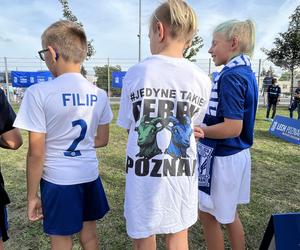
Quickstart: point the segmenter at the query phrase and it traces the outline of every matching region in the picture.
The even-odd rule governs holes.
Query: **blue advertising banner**
[[[300,145],[300,120],[297,120],[290,118],[276,115],[269,129],[270,134],[271,134],[282,139],[295,144]]]
[[[262,250],[268,249],[285,250],[298,250],[300,245],[300,213],[288,213],[284,214],[273,214],[270,219],[267,227],[262,241],[259,249]]]
[[[52,72],[46,71],[31,72],[15,71],[11,71],[12,85],[14,87],[28,87],[34,84],[38,83],[43,82],[54,79],[54,78],[51,73]]]
[[[116,72],[112,72],[112,87],[117,88],[122,88],[123,80],[124,76],[126,75],[126,71],[114,71]]]

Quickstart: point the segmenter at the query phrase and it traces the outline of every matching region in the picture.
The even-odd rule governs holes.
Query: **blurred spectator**
[[[295,91],[294,94],[292,103],[290,107],[289,106],[290,114],[290,118],[293,118],[293,110],[294,112],[297,108],[298,118],[299,121],[300,117],[300,80],[298,80],[298,86]]]
[[[276,109],[277,105],[280,100],[279,95],[280,97],[281,89],[277,84],[277,80],[276,78],[272,78],[272,84],[268,87],[267,91],[268,97],[268,103],[267,107],[266,120],[271,121],[273,121],[274,117],[276,113]],[[272,114],[271,118],[269,118],[270,110],[272,106]]]

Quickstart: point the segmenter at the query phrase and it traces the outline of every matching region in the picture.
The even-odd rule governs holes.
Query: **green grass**
[[[256,122],[255,133],[255,143],[251,150],[252,154],[252,167],[251,200],[250,204],[241,206],[239,210],[246,234],[247,249],[258,249],[271,213],[300,212],[300,166],[300,150],[299,146],[287,143],[269,135],[268,130],[270,123],[263,120],[265,113],[265,109],[259,109]],[[100,173],[107,195],[111,209],[107,216],[96,224],[102,249],[120,250],[132,248],[132,244],[126,233],[123,215],[123,207],[125,180],[124,162],[127,133],[116,125],[117,110],[118,106],[114,104],[113,109],[115,116],[110,129],[110,144],[105,148],[97,151],[100,162]],[[9,207],[10,234],[11,238],[5,245],[7,249],[15,250],[38,249],[49,249],[49,239],[43,234],[41,222],[31,223],[27,220],[26,209],[26,192],[25,161],[27,149],[27,133],[23,131],[24,144],[20,150],[14,151],[0,150],[0,164],[12,202]],[[205,249],[203,234],[200,224],[196,223],[190,230],[189,238],[190,250]],[[158,249],[164,249],[164,237],[158,236]],[[74,236],[74,249],[80,249],[77,236]],[[278,114],[288,115],[287,109],[279,109]]]

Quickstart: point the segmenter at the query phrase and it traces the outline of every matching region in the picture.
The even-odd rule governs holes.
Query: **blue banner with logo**
[[[38,83],[43,82],[54,79],[54,78],[50,71],[45,71],[31,72],[15,71],[11,71],[12,86],[15,87],[28,87],[34,84]]]
[[[116,72],[112,72],[112,87],[117,88],[122,88],[123,80],[124,76],[125,78],[126,72],[127,71],[114,71]]]
[[[287,141],[295,144],[300,145],[300,120],[296,120],[291,118],[276,115],[269,129],[269,132],[273,135]]]

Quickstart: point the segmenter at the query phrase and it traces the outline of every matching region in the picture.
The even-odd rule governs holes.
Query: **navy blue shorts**
[[[54,184],[42,179],[40,184],[41,190],[41,195],[43,214],[43,224],[44,232],[49,235],[58,235],[65,236],[80,232],[82,229],[84,221],[92,221],[100,219],[109,211],[109,207],[103,187],[99,176],[96,180],[91,182],[73,185],[60,185]]]
[[[0,209],[4,209],[5,222],[6,230],[8,230],[8,218],[7,211],[6,207],[4,207],[0,208]],[[0,228],[0,239],[2,239],[2,232]]]

